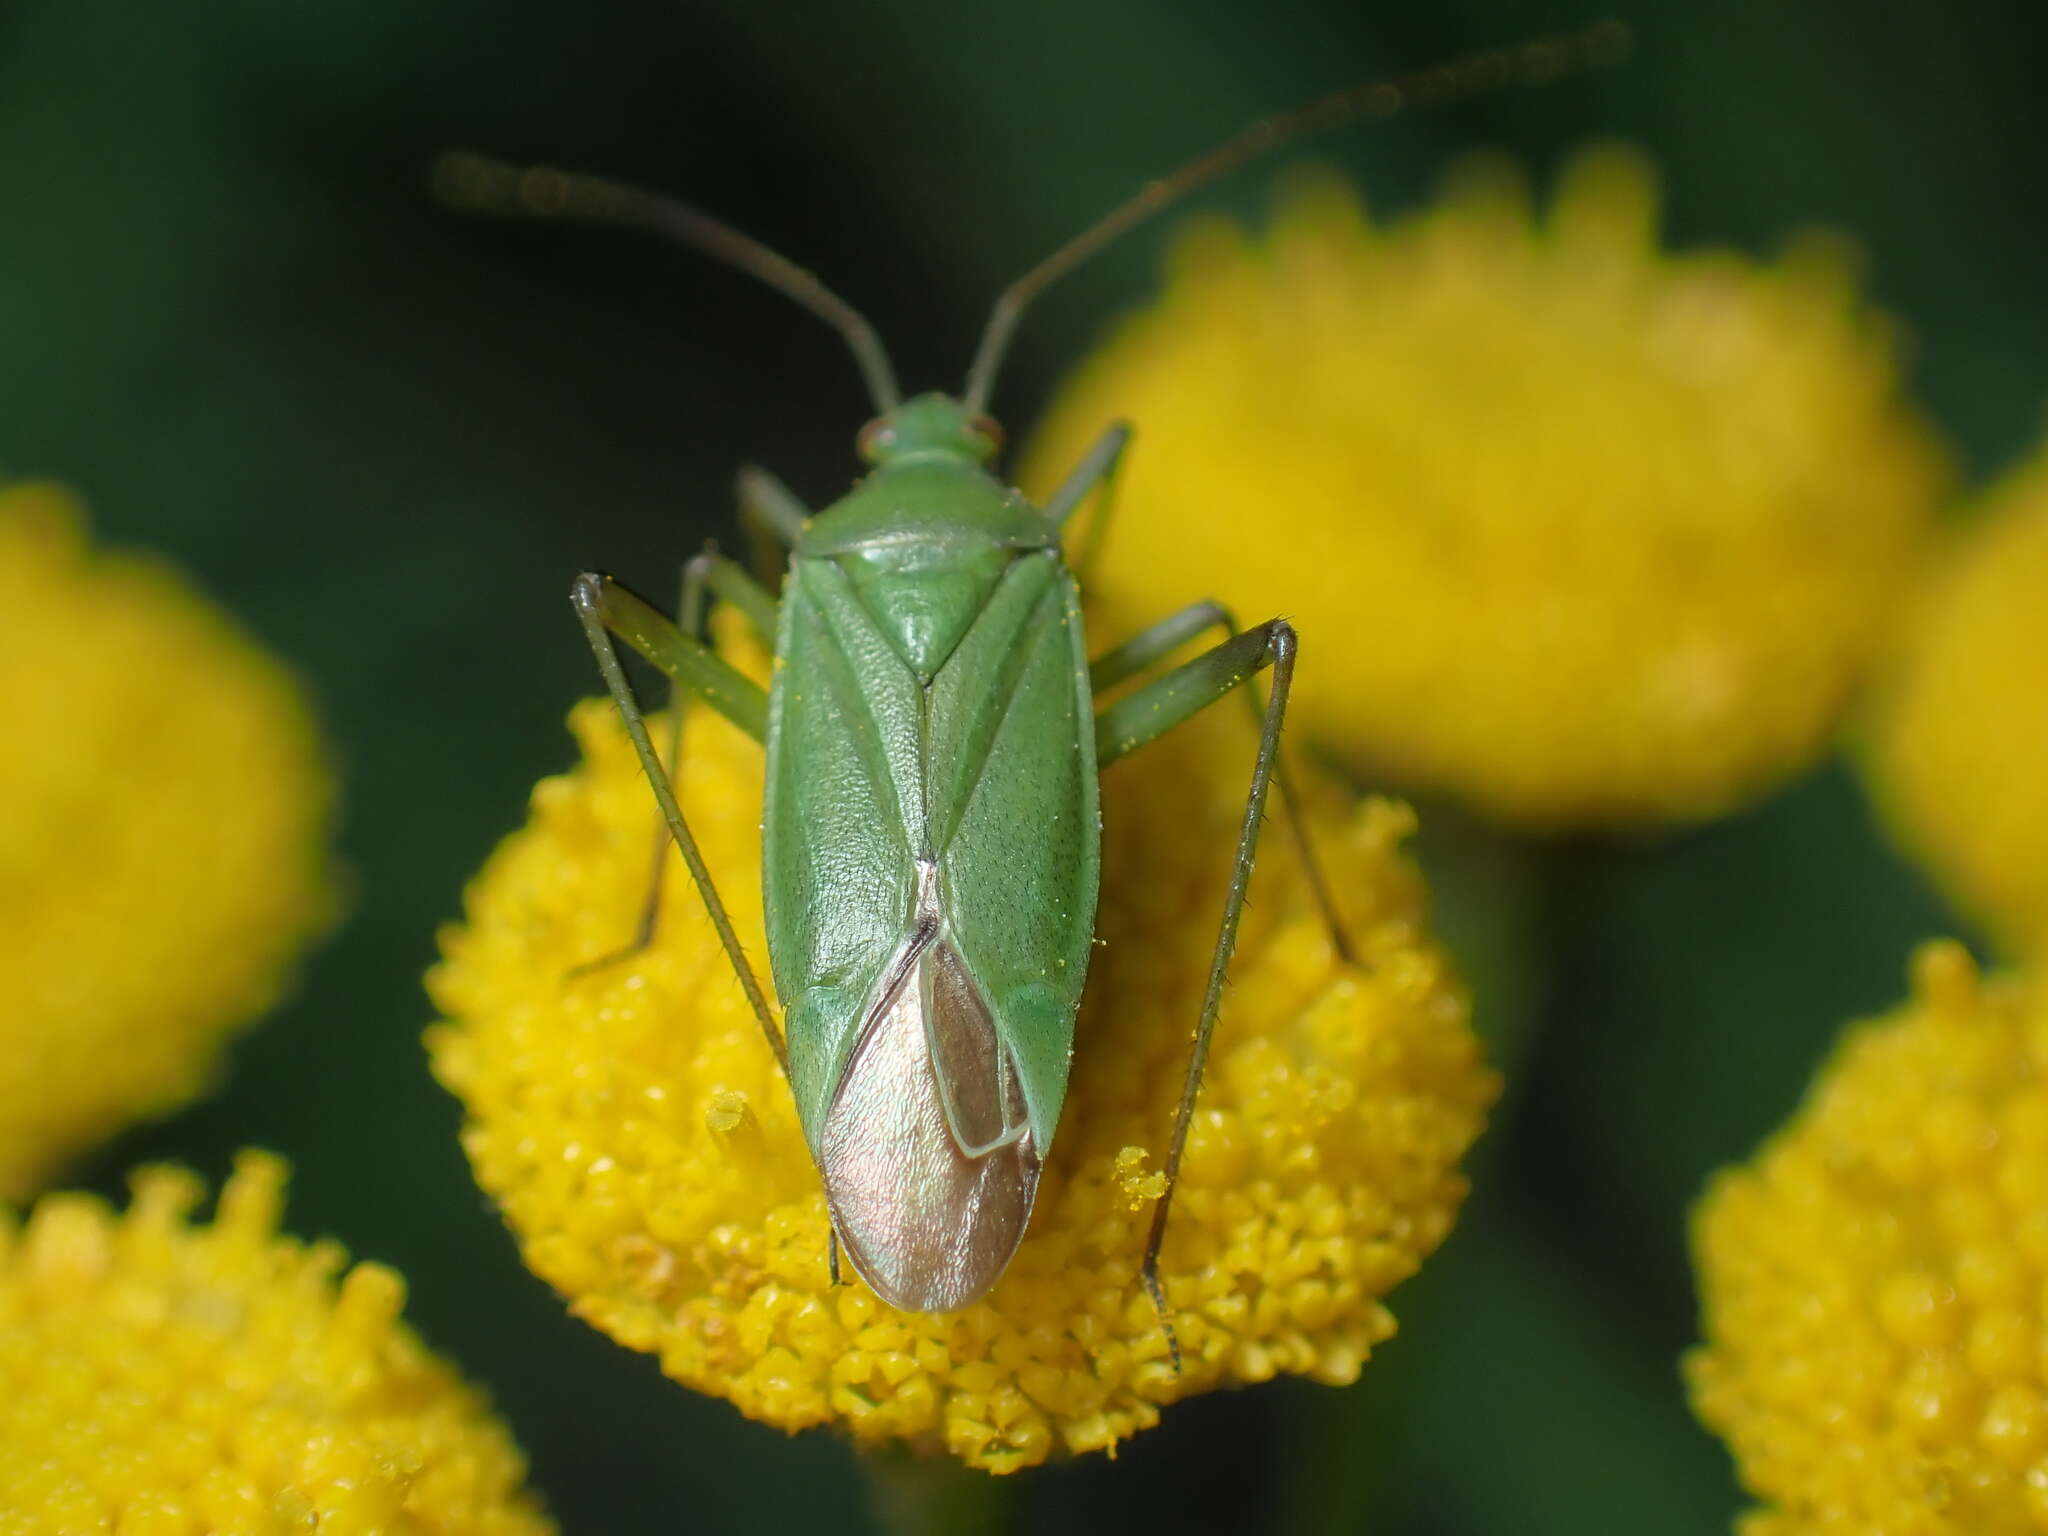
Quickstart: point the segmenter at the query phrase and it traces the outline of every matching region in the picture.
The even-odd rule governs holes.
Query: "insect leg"
[[[678,627],[682,633],[706,645],[712,645],[707,623],[708,597],[715,595],[733,603],[767,644],[773,644],[776,608],[775,599],[738,565],[709,546],[684,564],[678,608]],[[669,835],[664,818],[657,810],[654,820],[652,853],[646,895],[632,940],[622,947],[574,967],[571,978],[597,971],[626,960],[650,947],[656,932],[665,881]],[[690,695],[682,686],[672,683],[669,692],[669,726],[665,761],[672,783],[680,772],[684,719]]]
[[[1056,528],[1061,528],[1093,489],[1101,487],[1094,517],[1090,521],[1079,552],[1071,565],[1084,586],[1104,541],[1113,512],[1117,473],[1132,430],[1128,423],[1119,421],[1107,428],[1049,498],[1044,511]]]
[[[778,620],[778,604],[775,596],[740,563],[719,553],[711,544],[685,565],[686,594],[693,581],[699,592],[700,611],[693,617],[686,606],[681,618],[684,630],[709,645],[702,608],[704,594],[726,602],[738,609],[759,641],[771,650],[775,643]]]
[[[1194,603],[1162,619],[1091,663],[1090,686],[1099,692],[1140,673],[1207,629],[1220,628],[1227,637],[1239,633],[1231,611],[1212,600]],[[1322,913],[1335,951],[1344,963],[1353,963],[1355,952],[1318,859],[1285,753],[1276,754],[1274,772],[1282,804],[1313,899]],[[1265,717],[1265,706],[1256,686],[1247,682],[1242,691],[1255,729],[1259,729]]]
[[[1155,739],[1270,666],[1273,687],[1262,712],[1259,745],[1198,1023],[1164,1166],[1165,1188],[1154,1214],[1141,1267],[1141,1278],[1164,1324],[1176,1373],[1180,1368],[1180,1353],[1157,1268],[1168,1215],[1244,905],[1269,788],[1276,774],[1279,742],[1297,649],[1296,631],[1285,620],[1274,619],[1252,630],[1239,633],[1103,711],[1098,718],[1098,760],[1105,765]]]
[[[617,660],[606,634],[615,635],[674,681],[683,686],[758,742],[765,740],[767,699],[764,689],[719,657],[707,644],[687,634],[661,612],[606,574],[585,572],[572,585],[572,601],[591,639],[604,641],[603,654]],[[599,661],[609,683],[610,670]]]
[[[639,706],[610,636],[615,633],[665,673],[678,686],[706,702],[758,740],[765,734],[766,696],[760,687],[728,665],[706,646],[607,576],[584,572],[572,586],[572,603],[662,812],[667,828],[684,860],[749,1003],[786,1078],[788,1071],[787,1050],[764,992],[744,954],[722,899],[677,803],[672,784],[650,740]]]
[[[649,948],[655,935],[664,883],[670,835],[663,815],[657,810],[654,820],[651,860],[646,894],[633,938],[626,945],[573,967],[567,975],[572,979],[608,968]],[[704,623],[704,557],[700,554],[684,564],[678,607],[678,627],[687,635],[709,644]],[[689,695],[681,686],[671,683],[669,691],[669,727],[665,758],[672,781],[679,770],[684,717]]]
[[[742,465],[735,478],[735,494],[741,522],[748,534],[754,569],[770,580],[781,562],[778,556],[794,548],[797,539],[812,513],[776,475],[754,464]]]

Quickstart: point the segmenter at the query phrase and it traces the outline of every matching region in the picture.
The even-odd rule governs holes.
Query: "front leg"
[[[777,557],[792,551],[812,513],[778,476],[757,465],[747,464],[737,472],[734,489],[741,524],[749,539],[749,551],[756,572],[764,581],[776,580],[782,561]]]
[[[1118,421],[1105,430],[1047,501],[1044,512],[1055,528],[1061,530],[1089,493],[1100,486],[1100,495],[1080,551],[1071,565],[1084,587],[1104,542],[1113,513],[1118,471],[1131,436],[1130,424]]]

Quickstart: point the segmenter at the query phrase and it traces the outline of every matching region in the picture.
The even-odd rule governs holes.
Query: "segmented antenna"
[[[985,412],[995,377],[1024,309],[1039,293],[1108,244],[1181,197],[1273,148],[1361,116],[1382,120],[1410,107],[1435,105],[1510,86],[1545,84],[1578,70],[1615,65],[1625,57],[1632,39],[1628,26],[1609,19],[1581,32],[1478,54],[1413,74],[1339,91],[1283,114],[1263,119],[1145,188],[1030,269],[1000,294],[984,330],[964,385],[963,402],[971,413]]]
[[[464,151],[438,156],[431,173],[435,192],[448,204],[468,211],[606,223],[644,229],[685,244],[752,276],[789,297],[839,332],[852,350],[878,415],[891,411],[901,399],[890,361],[872,324],[810,272],[724,222],[676,200],[611,181],[545,166],[517,167]]]

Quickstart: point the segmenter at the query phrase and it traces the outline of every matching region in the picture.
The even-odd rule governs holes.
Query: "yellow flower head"
[[[1979,978],[1961,946],[1937,942],[1918,952],[1912,998],[1896,1012],[1850,1031],[1794,1118],[1748,1165],[1718,1175],[1694,1219],[1706,1341],[1686,1362],[1697,1412],[1729,1442],[1747,1488],[1768,1506],[1745,1519],[1745,1536],[1811,1533],[1999,1536],[2048,1528],[2048,1335],[2041,1310],[2048,1291],[2048,998],[2030,978]]]
[[[225,1037],[272,1002],[289,964],[327,911],[325,827],[330,785],[308,709],[292,677],[168,570],[144,557],[92,553],[77,503],[53,485],[0,486],[0,713],[8,722],[0,766],[0,1154],[0,1199],[23,1197],[65,1159],[132,1120],[183,1104],[207,1085]]]
[[[1466,170],[1429,212],[1374,228],[1347,189],[1328,176],[1297,183],[1259,247],[1223,221],[1199,221],[1178,240],[1163,300],[1123,325],[1065,389],[1028,456],[1027,488],[1048,488],[1114,417],[1137,430],[1096,585],[1115,604],[1150,613],[1208,593],[1253,619],[1289,615],[1302,633],[1300,720],[1305,733],[1362,770],[1461,795],[1492,815],[1541,829],[1715,816],[1766,789],[1819,754],[1883,628],[1947,473],[1926,427],[1899,402],[1889,329],[1859,302],[1842,252],[1811,239],[1771,266],[1723,252],[1670,257],[1657,250],[1654,177],[1635,155],[1605,148],[1573,162],[1546,218],[1534,219],[1518,178],[1491,162]]]
[[[203,1191],[194,1176],[162,1166],[137,1173],[131,1209],[118,1215],[92,1196],[47,1195],[19,1229],[0,1218],[0,1532],[21,1536],[117,1531],[124,1536],[255,1536],[317,1529],[322,1535],[539,1536],[553,1528],[523,1488],[524,1465],[514,1443],[484,1404],[399,1321],[405,1284],[393,1271],[367,1262],[351,1268],[335,1243],[301,1244],[276,1232],[286,1169],[270,1155],[246,1153],[223,1190],[212,1226],[187,1222]]]
[[[1168,1230],[1161,1271],[1186,1364],[1178,1377],[1138,1271],[1245,792],[1254,737],[1241,709],[1220,707],[1105,774],[1103,901],[1071,1086],[1025,1243],[992,1293],[964,1311],[938,1316],[894,1312],[857,1280],[828,1284],[826,1203],[789,1095],[677,859],[656,945],[635,959],[572,978],[571,969],[618,947],[634,931],[654,832],[652,800],[610,705],[592,700],[571,716],[584,764],[537,787],[530,824],[505,842],[468,893],[468,926],[447,932],[431,990],[451,1020],[429,1037],[437,1073],[467,1106],[466,1147],[480,1182],[498,1199],[530,1262],[586,1319],[623,1344],[657,1353],[671,1377],[787,1430],[834,1422],[863,1443],[904,1442],[998,1472],[1115,1444],[1156,1421],[1161,1405],[1219,1384],[1292,1373],[1346,1383],[1395,1324],[1380,1298],[1445,1237],[1466,1187],[1456,1169],[1497,1087],[1478,1055],[1461,990],[1425,931],[1420,877],[1397,849],[1411,822],[1404,807],[1320,800],[1313,816],[1363,963],[1337,963],[1281,825],[1268,831]],[[691,712],[680,796],[756,964],[761,959],[759,748],[703,709]]]
[[[1959,898],[2023,951],[2048,950],[2048,451],[2043,451],[1992,494],[1981,523],[1973,525],[1924,600],[1876,733],[1871,764],[1878,794],[1900,839],[1918,853]]]

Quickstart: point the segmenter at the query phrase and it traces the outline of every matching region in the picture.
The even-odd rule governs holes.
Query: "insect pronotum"
[[[790,1089],[829,1201],[834,1274],[840,1247],[882,1300],[907,1311],[944,1312],[970,1305],[995,1285],[1023,1238],[1059,1119],[1094,929],[1099,861],[1098,773],[1235,690],[1247,700],[1258,729],[1256,762],[1140,1274],[1180,1358],[1158,1272],[1160,1248],[1269,794],[1275,782],[1338,953],[1350,953],[1278,755],[1298,639],[1284,618],[1241,629],[1217,602],[1196,602],[1090,661],[1079,592],[1108,515],[1129,426],[1113,424],[1040,508],[990,472],[1001,434],[984,412],[1009,339],[1027,304],[1048,284],[1165,204],[1268,148],[1312,129],[1614,59],[1627,37],[1607,22],[1570,40],[1537,43],[1335,95],[1255,125],[1144,190],[1027,272],[998,297],[960,395],[902,396],[872,326],[812,275],[722,222],[665,198],[597,179],[450,154],[436,168],[442,195],[467,208],[645,226],[764,280],[837,329],[853,351],[875,408],[857,443],[872,472],[815,515],[765,470],[745,468],[737,480],[742,520],[789,552],[779,594],[713,550],[688,561],[675,622],[604,574],[576,577],[573,604],[678,849]],[[701,700],[765,746],[762,880],[769,960],[785,1023],[779,1027],[696,845],[612,642],[615,636],[657,666],[676,691],[668,764],[678,761],[682,701]],[[703,620],[710,597],[733,604],[776,657],[766,692],[715,653]],[[1071,568],[1060,546],[1069,519],[1099,491],[1087,549]],[[663,858],[658,848],[646,912],[632,952],[652,936]],[[1190,661],[1159,671],[1188,642],[1213,631],[1222,638]],[[1159,673],[1098,713],[1096,691]],[[1271,672],[1263,702],[1252,678]]]

